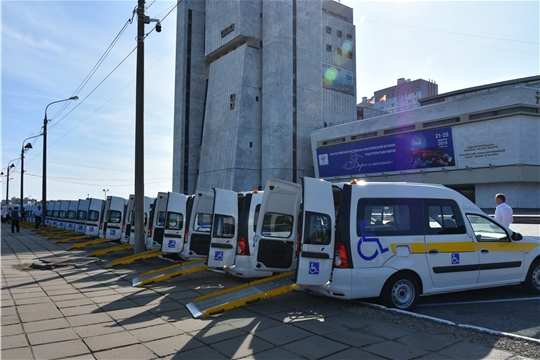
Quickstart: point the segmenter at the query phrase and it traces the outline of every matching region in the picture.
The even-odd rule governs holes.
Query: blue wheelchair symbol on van
[[[460,262],[460,254],[458,253],[452,253],[451,258],[451,263],[454,264],[459,264]]]
[[[366,224],[365,220],[360,220],[360,228],[362,236],[359,240],[357,247],[358,253],[363,260],[369,261],[375,259],[379,254],[379,249],[381,254],[389,251],[389,248],[382,245],[379,238],[373,237],[369,237],[376,235],[373,233],[366,233],[365,230]],[[362,251],[361,246],[363,242],[376,242],[378,246],[378,249],[375,249],[374,253],[370,256],[366,256]]]
[[[214,260],[218,261],[222,261],[223,259],[223,251],[216,251],[215,253]]]
[[[168,248],[175,248],[176,246],[176,240],[169,240],[168,243]]]
[[[321,265],[317,262],[310,262],[309,264],[309,268],[308,273],[311,275],[318,275],[319,273],[319,265]]]

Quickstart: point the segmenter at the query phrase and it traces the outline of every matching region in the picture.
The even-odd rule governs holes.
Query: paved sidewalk
[[[407,326],[360,315],[346,309],[352,306],[363,306],[296,292],[282,295],[216,316],[195,320],[184,306],[200,295],[243,283],[241,279],[208,271],[191,274],[141,288],[131,288],[131,280],[140,273],[168,265],[167,260],[156,258],[107,269],[108,261],[130,253],[126,251],[107,255],[96,261],[85,257],[89,252],[105,245],[97,245],[74,251],[66,251],[70,243],[58,244],[22,227],[20,233],[11,234],[7,224],[2,224],[1,243],[2,300],[1,317],[1,353],[2,359],[204,359],[440,359],[524,359],[513,354],[470,342],[463,338],[432,334]],[[79,265],[69,267],[26,269],[37,260],[51,257],[68,257]],[[325,306],[328,302],[349,304],[345,306]]]

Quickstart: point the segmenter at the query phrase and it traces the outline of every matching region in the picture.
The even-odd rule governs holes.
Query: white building
[[[310,137],[314,127],[344,119],[356,120],[354,24],[352,9],[335,1],[267,0],[227,0],[219,1],[185,0],[178,3],[173,172],[173,192],[193,193],[196,187],[249,190],[264,186],[268,177],[298,182],[301,176],[314,176]]]

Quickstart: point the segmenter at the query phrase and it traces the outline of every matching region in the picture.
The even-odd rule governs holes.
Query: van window
[[[210,233],[211,229],[211,214],[207,214],[200,213],[196,214],[195,219],[193,226],[193,230]]]
[[[314,244],[329,245],[331,241],[331,232],[333,228],[330,217],[326,214],[317,213],[311,212],[306,212],[305,216],[304,229],[304,237],[303,244]]]
[[[53,213],[53,217],[57,218],[59,215],[59,211],[58,210],[54,210]]]
[[[214,219],[212,237],[217,238],[230,238],[234,237],[235,231],[235,220],[233,216],[229,216],[225,215],[215,214]]]
[[[398,199],[392,198],[363,198],[358,201],[356,225],[357,229],[357,236],[360,237],[365,233],[383,236],[412,235],[423,235],[423,228],[422,203],[421,199],[412,199],[402,198]],[[362,232],[361,226],[363,220],[365,223],[365,228]]]
[[[450,234],[466,234],[466,229],[458,206],[453,200],[443,199],[424,199],[425,210],[428,212],[423,215],[427,221],[425,226],[427,235]]]
[[[165,211],[159,211],[157,215],[157,221],[156,226],[165,226]]]
[[[293,217],[290,215],[269,212],[265,214],[263,219],[262,234],[269,237],[288,238],[291,236],[292,232]]]
[[[62,218],[66,218],[66,212],[65,210],[61,210],[60,212],[59,210],[58,217],[64,219]]]
[[[479,242],[506,242],[510,241],[504,228],[503,228],[490,219],[480,216],[476,214],[467,214],[467,217],[472,227],[475,234],[476,240]]]
[[[94,210],[90,210],[88,214],[88,220],[91,221],[98,221],[99,219],[99,215],[100,215],[99,211]]]
[[[179,230],[183,228],[183,214],[172,212],[168,212],[167,215],[167,224],[166,229]]]
[[[77,213],[77,215],[76,219],[79,220],[86,220],[87,212],[83,210],[79,210]]]
[[[113,223],[120,223],[121,221],[121,214],[123,214],[119,211],[113,210],[111,210],[108,218],[108,222]]]
[[[69,212],[68,210],[67,217],[69,219],[75,219],[76,217],[76,211],[74,210],[70,210]]]
[[[253,232],[256,232],[256,229],[259,217],[260,210],[261,204],[258,204],[255,209],[254,214],[253,228]]]

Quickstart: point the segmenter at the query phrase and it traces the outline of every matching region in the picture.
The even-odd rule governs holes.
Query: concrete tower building
[[[197,187],[211,188],[216,187],[235,190],[250,190],[263,186],[269,177],[299,182],[301,176],[314,176],[314,170],[310,142],[311,131],[325,124],[356,120],[354,29],[352,9],[333,1],[295,0],[229,0],[217,1],[185,0],[178,4],[173,173],[173,192],[193,193]]]

